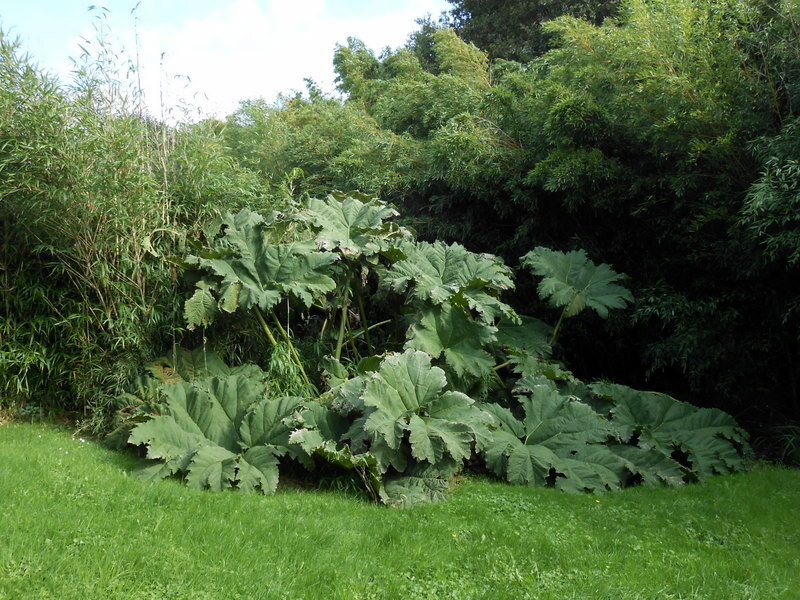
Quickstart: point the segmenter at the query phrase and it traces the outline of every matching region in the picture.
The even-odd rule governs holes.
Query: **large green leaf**
[[[631,446],[595,444],[583,444],[575,451],[567,451],[563,448],[554,451],[545,445],[526,445],[516,436],[505,430],[497,430],[494,435],[493,444],[483,453],[487,468],[512,483],[528,485],[546,485],[555,474],[554,484],[556,488],[572,493],[589,492],[599,493],[608,489],[618,489],[636,475],[646,484],[666,483],[674,486],[683,482],[683,471],[678,463],[653,450],[646,450]]]
[[[254,306],[270,311],[284,295],[290,295],[309,307],[316,298],[335,289],[335,283],[328,273],[330,265],[338,259],[334,253],[316,252],[314,242],[302,241],[280,244],[267,244],[260,237],[261,242],[247,248],[246,253],[223,258],[196,258],[194,264],[211,274],[217,281],[217,291],[224,307],[248,310]]]
[[[467,459],[471,455],[470,445],[473,439],[472,428],[466,424],[442,419],[430,418],[424,419],[417,415],[410,415],[408,427],[412,456],[419,461],[427,461],[434,465],[441,461],[445,454],[449,454],[454,460],[459,461]]]
[[[612,432],[608,422],[586,405],[575,398],[561,395],[555,387],[551,384],[523,386],[517,389],[527,393],[516,396],[526,416],[520,423],[509,410],[497,405],[484,405],[486,411],[494,417],[498,430],[494,432],[493,440],[484,450],[484,457],[488,468],[513,483],[532,485],[545,485],[551,475],[551,469],[569,479],[570,475],[587,478],[591,469],[564,461],[592,443],[605,441]],[[573,489],[565,485],[563,489]],[[573,484],[580,487],[578,482]]]
[[[684,483],[684,471],[676,461],[654,450],[616,444],[603,445],[599,444],[591,444],[570,455],[561,457],[556,467],[563,477],[558,477],[555,482],[556,487],[565,491],[576,492],[600,492],[606,489],[617,489],[626,483],[632,477],[638,477],[645,485],[656,485],[660,484],[677,485]]]
[[[677,449],[687,453],[691,468],[696,477],[701,479],[714,473],[723,473],[745,468],[743,451],[747,446],[747,435],[731,416],[717,409],[700,409],[663,394],[638,391],[618,384],[596,384],[590,387],[593,392],[614,403],[612,422],[621,439],[626,440],[635,435],[641,448],[654,449],[669,457]]]
[[[344,256],[353,257],[375,254],[400,241],[410,237],[410,232],[404,228],[384,221],[399,215],[395,208],[377,199],[356,193],[346,195],[336,193],[329,195],[325,200],[313,198],[308,200],[309,219],[318,230],[316,241],[325,250],[339,250]]]
[[[208,378],[190,383],[180,382],[163,386],[170,417],[176,425],[185,431],[203,436],[211,444],[220,446],[232,452],[239,452],[239,428],[248,408],[263,398],[265,388],[262,382],[239,375]]]
[[[190,325],[208,324],[213,317],[214,310],[209,303],[214,291],[218,307],[230,313],[240,308],[248,310],[255,306],[269,311],[285,296],[289,295],[309,307],[315,299],[335,289],[335,283],[329,274],[331,264],[337,260],[337,255],[330,252],[317,252],[316,244],[311,240],[286,243],[273,243],[267,224],[254,213],[243,211],[235,215],[227,214],[223,217],[218,235],[209,241],[210,247],[186,258],[186,263],[198,269],[203,276],[194,295],[187,301],[185,313]]]
[[[322,357],[319,364],[322,370],[323,376],[331,390],[336,389],[348,381],[350,375],[346,368],[340,362],[330,355]]]
[[[440,394],[446,384],[445,373],[437,367],[432,367],[430,357],[423,352],[408,350],[403,353],[394,353],[384,359],[379,370],[368,377],[363,397],[364,405],[374,407],[394,420],[408,413],[417,413],[431,404]]]
[[[400,473],[405,472],[410,463],[414,464],[409,450],[405,444],[396,448],[391,448],[383,438],[372,439],[368,452],[376,458],[379,471],[381,474],[385,473],[391,468]]]
[[[384,498],[381,475],[388,467],[381,468],[381,463],[378,457],[370,452],[354,453],[350,446],[341,442],[347,433],[349,422],[335,411],[317,402],[310,402],[294,413],[291,420],[295,428],[289,439],[290,444],[299,448],[307,455],[309,467],[314,467],[311,457],[316,457],[345,469],[355,471],[361,479],[368,493],[376,500]]]
[[[552,350],[548,342],[549,336],[552,328],[541,320],[528,316],[520,315],[520,322],[514,322],[507,319],[501,320],[497,325],[497,343],[512,352],[529,355],[540,355],[545,356],[550,354]]]
[[[247,450],[238,460],[237,487],[240,492],[245,493],[258,489],[266,494],[274,493],[277,487],[279,475],[278,466],[277,449],[269,446],[257,446]]]
[[[446,245],[440,242],[430,243],[404,244],[405,258],[393,264],[383,277],[383,283],[397,292],[403,292],[410,287],[412,294],[416,299],[438,305],[445,302],[476,311],[485,322],[491,325],[500,315],[516,321],[516,312],[496,297],[500,292],[513,288],[510,269],[499,259],[491,255],[471,253],[459,244]]]
[[[586,492],[600,492],[606,489],[620,489],[627,477],[626,463],[621,458],[610,451],[608,446],[600,444],[586,445],[571,455],[559,458],[556,467],[560,474],[555,481],[555,487],[562,490],[575,493]]]
[[[449,486],[446,477],[434,467],[422,465],[417,465],[404,474],[387,477],[384,483],[384,502],[388,505],[394,507],[407,508],[418,504],[436,502],[444,500],[444,493]]]
[[[408,350],[401,354],[393,354],[386,357],[378,370],[364,376],[365,380],[362,397],[367,416],[363,421],[363,428],[372,441],[371,450],[385,467],[403,460],[397,456],[407,451],[416,461],[439,466],[444,460],[459,463],[470,456],[472,442],[489,436],[488,426],[492,418],[476,407],[472,399],[458,392],[443,392],[446,382],[443,370],[431,365],[430,357],[423,352]],[[352,439],[358,433],[351,430],[347,435]]]
[[[184,305],[184,318],[190,330],[198,326],[205,327],[210,325],[214,320],[218,311],[217,306],[217,302],[211,292],[207,283],[203,282],[197,288],[191,297],[187,299]]]
[[[670,485],[679,485],[684,483],[685,471],[680,464],[668,456],[653,449],[627,445],[610,444],[607,449],[621,459],[626,469],[634,475],[639,476],[644,484],[653,485],[664,483]]]
[[[588,443],[605,441],[613,432],[608,422],[588,406],[575,398],[561,395],[554,385],[535,385],[532,394],[518,397],[525,413],[523,422],[525,435],[523,441],[527,445],[544,445],[553,450],[575,451]]]
[[[285,420],[301,408],[303,401],[296,397],[281,397],[257,404],[247,412],[239,428],[241,447],[248,448],[261,445],[268,445],[280,447],[285,447],[289,445],[289,437],[293,428],[286,424]]]
[[[323,439],[339,442],[347,431],[350,425],[350,420],[349,420],[330,408],[317,402],[309,402],[304,404],[302,410],[297,411],[294,418],[295,427],[303,428],[318,431]]]
[[[491,415],[486,414],[471,398],[462,392],[454,391],[447,391],[436,398],[428,405],[424,412],[429,417],[457,422],[463,422],[476,429],[487,426],[493,422]]]
[[[485,286],[478,287],[479,279],[475,279],[470,286],[462,289],[449,301],[455,306],[471,309],[477,313],[482,320],[488,324],[493,324],[497,319],[502,318],[511,321],[516,321],[518,316],[511,306],[499,300],[498,293]]]
[[[533,485],[553,484],[564,491],[575,492],[616,489],[632,481],[653,484],[682,484],[689,469],[675,460],[672,455],[677,450],[687,452],[697,478],[714,471],[743,468],[742,456],[723,434],[733,436],[740,432],[730,417],[694,408],[662,395],[648,395],[622,386],[594,385],[591,391],[616,398],[615,410],[619,412],[619,420],[609,421],[607,409],[600,414],[574,396],[566,395],[551,382],[543,384],[536,378],[523,378],[516,387],[517,398],[526,416],[520,422],[509,409],[494,405],[481,405],[485,412],[493,416],[496,429],[492,441],[482,451],[488,469],[512,482]],[[568,387],[588,396],[589,388],[573,385]]]
[[[517,419],[511,411],[507,408],[494,403],[481,403],[479,406],[483,412],[491,416],[493,426],[508,432],[517,438],[525,438],[525,433],[524,424]]]
[[[290,450],[293,456],[310,468],[314,466],[312,456],[324,447],[329,451],[336,449],[342,449],[340,443],[348,432],[351,421],[335,411],[317,401],[305,403],[295,411],[290,419],[285,419],[284,423],[293,430],[289,438]]]
[[[494,359],[484,348],[494,341],[496,329],[479,321],[474,320],[461,309],[446,304],[436,307],[428,307],[423,310],[420,319],[411,326],[406,347],[421,350],[438,359],[443,353],[447,364],[461,377],[467,374],[478,377],[488,372],[494,365]]]
[[[565,316],[569,317],[577,314],[587,307],[592,308],[603,318],[607,317],[609,309],[623,308],[634,299],[628,290],[617,283],[623,276],[617,273],[604,263],[596,265],[588,258],[583,250],[573,251],[566,253],[538,247],[522,257],[522,264],[531,268],[535,274],[543,278],[538,287],[539,295],[543,298],[549,298],[551,304],[556,307],[565,307]]]
[[[190,465],[186,480],[187,486],[199,489],[208,489],[212,491],[220,491],[231,487],[236,475],[237,461],[237,456],[223,447],[213,446],[201,446],[195,454]]]
[[[540,355],[525,353],[514,353],[509,356],[509,361],[514,365],[513,371],[525,378],[531,378],[543,383],[552,382],[562,382],[569,383],[578,381],[573,374],[561,363],[557,361],[545,358]]]
[[[147,458],[156,460],[165,459],[172,470],[172,474],[178,470],[185,470],[194,454],[199,447],[209,443],[200,430],[189,431],[177,425],[171,416],[157,416],[136,426],[131,432],[128,442],[135,445],[147,444]]]
[[[167,399],[167,414],[153,418],[134,427],[129,438],[131,444],[147,444],[147,458],[165,462],[141,471],[145,478],[163,478],[179,472],[185,474],[187,484],[193,487],[217,491],[236,486],[241,492],[259,489],[266,494],[274,491],[278,480],[277,457],[289,452],[290,430],[286,423],[301,406],[300,400],[293,398],[265,398],[265,385],[261,378],[253,379],[242,373],[199,379],[190,383],[182,381],[163,385],[162,390]]]
[[[488,469],[500,477],[506,477],[508,472],[508,458],[517,446],[523,445],[519,436],[505,429],[498,429],[493,432],[491,441],[483,450],[483,455],[484,461]],[[483,407],[488,410],[491,407],[497,405],[487,404]],[[522,424],[515,420],[515,421],[522,430]]]
[[[507,466],[507,478],[509,482],[519,484],[536,485],[540,486],[545,485],[550,474],[550,469],[556,465],[558,459],[552,450],[542,445],[528,445],[520,443],[514,445],[508,457]]]

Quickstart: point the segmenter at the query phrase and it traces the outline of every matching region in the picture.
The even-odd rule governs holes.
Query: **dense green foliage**
[[[582,394],[588,404],[576,397],[564,395],[551,383],[523,378],[519,383],[516,397],[525,413],[520,421],[507,408],[497,405],[484,405],[497,418],[498,428],[485,451],[486,463],[489,469],[513,483],[538,484],[553,482],[557,488],[573,492],[617,489],[632,480],[653,484],[663,482],[672,485],[745,468],[739,449],[746,441],[744,433],[730,416],[716,409],[699,409],[660,394],[638,392],[624,386],[596,384]]]
[[[598,26],[604,19],[617,15],[619,0],[449,0],[454,7],[444,15],[443,22],[454,29],[463,40],[474,44],[488,53],[490,57],[525,62],[543,54],[550,49],[553,40],[552,33],[543,28],[542,24],[561,16],[568,15],[586,20]]]
[[[599,496],[562,494],[556,490],[506,485],[481,478],[464,478],[451,490],[449,502],[423,506],[407,511],[388,511],[341,490],[342,481],[329,475],[322,490],[298,489],[297,484],[280,486],[275,496],[201,493],[169,481],[151,486],[129,475],[140,459],[73,437],[70,432],[39,424],[6,423],[0,427],[0,598],[18,600],[103,598],[109,600],[200,600],[274,598],[349,600],[480,600],[562,600],[566,598],[637,600],[648,598],[794,600],[800,581],[797,565],[800,519],[796,508],[800,485],[800,472],[772,466],[676,488],[632,488]]]
[[[155,417],[136,427],[130,439],[131,443],[148,443],[148,458],[166,460],[141,473],[146,478],[158,478],[181,471],[186,473],[187,484],[198,489],[221,490],[235,485],[240,491],[251,491],[258,488],[265,492],[274,492],[278,482],[277,458],[288,451],[289,429],[281,422],[298,408],[299,400],[291,398],[269,398],[264,395],[263,377],[236,374],[225,376],[215,376],[193,382],[176,382],[164,387],[167,415]]]
[[[247,101],[229,120],[224,134],[236,157],[275,183],[292,167],[303,169],[296,189],[315,194],[327,188],[358,189],[381,195],[398,205],[422,239],[461,243],[471,251],[499,254],[510,264],[539,244],[567,252],[581,248],[627,273],[636,302],[632,318],[586,319],[559,338],[565,347],[580,348],[570,365],[584,378],[606,377],[633,385],[666,389],[702,404],[731,410],[752,424],[786,421],[800,416],[800,321],[795,292],[798,287],[796,186],[798,87],[798,5],[792,1],[673,0],[658,3],[631,0],[621,3],[616,21],[602,24],[564,16],[541,25],[553,48],[525,64],[488,57],[451,31],[425,24],[406,47],[377,56],[355,39],[333,55],[343,102],[313,91],[308,98],[292,97],[274,105]],[[534,3],[480,4],[496,22],[511,21]],[[459,30],[483,27],[478,8],[458,2]],[[532,302],[530,289],[523,284],[507,301],[517,307]],[[476,37],[492,54],[493,41]],[[514,30],[505,41],[514,45]]]
[[[747,435],[722,411],[696,409],[666,396],[606,385],[589,389],[549,356],[563,323],[589,307],[604,318],[633,299],[629,291],[617,283],[622,277],[605,264],[596,265],[582,252],[563,253],[539,247],[524,256],[522,262],[541,278],[539,295],[563,310],[548,342],[545,338],[550,328],[532,317],[523,319],[499,296],[514,287],[512,271],[496,256],[471,253],[459,244],[417,242],[411,232],[392,223],[398,211],[374,197],[338,194],[266,218],[250,210],[222,214],[193,245],[194,253],[180,261],[196,285],[184,308],[188,327],[208,327],[223,313],[256,320],[274,348],[278,343],[272,327],[278,330],[305,382],[301,398],[281,396],[268,383],[269,376],[254,365],[231,370],[212,353],[176,351],[171,370],[151,369],[163,395],[164,413],[133,426],[128,442],[147,445],[147,457],[160,461],[141,472],[148,480],[182,473],[189,485],[200,489],[274,492],[278,479],[278,459],[288,457],[313,470],[319,461],[357,472],[370,495],[394,506],[440,499],[450,477],[480,453],[489,469],[517,484],[552,485],[572,492],[613,490],[634,482],[678,484],[746,467]],[[316,362],[298,352],[291,330],[318,339]],[[522,375],[511,403],[507,395],[511,386],[497,372],[512,365],[512,380]],[[332,311],[338,312],[338,335],[326,338],[325,330]],[[378,325],[389,325],[379,340],[365,334]],[[284,302],[288,311],[284,323],[274,310]],[[523,422],[517,421],[518,401],[526,412]]]

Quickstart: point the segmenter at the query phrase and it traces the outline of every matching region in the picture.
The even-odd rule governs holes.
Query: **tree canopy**
[[[602,24],[603,19],[617,15],[620,0],[448,0],[454,7],[443,16],[443,23],[453,28],[462,39],[472,43],[486,51],[491,57],[526,62],[543,54],[552,47],[554,37],[542,24],[559,17],[567,15],[586,20],[596,25]]]

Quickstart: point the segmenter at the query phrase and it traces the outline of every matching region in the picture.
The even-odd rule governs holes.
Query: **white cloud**
[[[377,16],[340,17],[336,15],[336,0],[233,0],[210,13],[177,25],[138,27],[142,84],[149,109],[155,115],[161,115],[160,91],[164,91],[166,108],[173,111],[181,96],[207,113],[222,115],[231,113],[241,99],[263,97],[272,100],[278,93],[304,89],[304,77],[311,77],[327,91],[334,90],[332,60],[334,47],[338,43],[344,44],[348,36],[358,37],[378,52],[384,46],[396,47],[404,43],[408,35],[415,27],[414,20],[430,12],[435,16],[450,6],[443,0],[413,0],[391,3],[391,9]],[[123,35],[129,50],[134,48],[132,30]],[[186,80],[175,75],[191,77],[191,86],[185,87]]]

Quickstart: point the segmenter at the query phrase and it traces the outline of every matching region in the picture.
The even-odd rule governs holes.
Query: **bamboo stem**
[[[283,338],[285,339],[291,354],[299,368],[303,379],[307,385],[312,386],[306,373],[301,360],[286,330],[281,324],[279,319],[273,310],[271,313],[272,318]]]
[[[371,330],[388,323],[392,322],[392,319],[386,319],[388,320],[381,321],[377,323],[371,325],[365,330]],[[353,337],[358,337],[364,334],[365,329],[363,328],[352,333]]]

